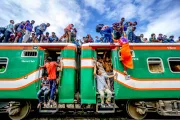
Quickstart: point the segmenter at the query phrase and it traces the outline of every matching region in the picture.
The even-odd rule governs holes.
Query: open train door
[[[38,75],[38,79],[36,83],[36,88],[37,92],[38,92],[41,86],[41,79],[45,72],[46,71],[42,68],[40,67],[44,65],[45,58],[45,54],[46,54],[44,49],[43,49],[40,47],[34,46],[35,49],[39,48],[38,49],[38,67],[37,65],[38,69],[38,72],[39,70]]]

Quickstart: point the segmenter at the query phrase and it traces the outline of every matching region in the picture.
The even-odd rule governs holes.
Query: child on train
[[[44,101],[44,106],[46,109],[47,101],[47,96],[50,91],[50,83],[46,75],[45,74],[42,80],[41,87],[41,88],[38,92],[37,96],[38,96],[39,103],[37,107],[40,108],[40,107],[42,103],[42,96],[40,95],[44,94],[44,98],[43,103]]]

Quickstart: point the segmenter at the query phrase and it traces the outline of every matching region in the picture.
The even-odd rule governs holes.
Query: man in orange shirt
[[[51,57],[49,57],[48,56],[47,61],[43,67],[45,67],[47,70],[48,75],[48,79],[50,82],[50,102],[49,100],[50,104],[49,102],[50,105],[52,102],[53,106],[55,102],[54,103],[53,97],[54,99],[54,94],[56,90],[56,69],[57,65],[59,68],[60,66],[62,71],[62,66],[60,61],[58,65],[56,62],[53,62]]]
[[[68,36],[68,41],[66,38],[66,42],[72,42],[71,39],[71,30],[73,29],[74,25],[72,24],[70,24],[64,29],[65,35],[67,32]]]

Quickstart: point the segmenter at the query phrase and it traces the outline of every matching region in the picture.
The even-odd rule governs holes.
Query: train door
[[[115,112],[115,108],[114,91],[114,78],[112,77],[110,77],[111,76],[113,75],[113,67],[112,60],[113,60],[111,56],[112,56],[111,53],[111,49],[101,49],[96,51],[97,55],[97,68],[102,70],[103,71],[102,74],[104,75],[106,74],[109,78],[106,79],[106,84],[111,93],[105,91],[108,91],[106,90],[105,89],[104,96],[104,103],[105,103],[103,106],[102,98],[98,90],[97,91],[97,100],[96,111],[99,113],[113,113]],[[106,102],[105,102],[108,98],[109,94],[111,94],[111,100],[108,102],[111,104],[106,104]],[[100,66],[99,64],[100,62]],[[100,82],[99,84],[101,84]]]
[[[39,79],[36,83],[36,88],[39,92],[41,84],[41,79],[45,71],[43,71],[45,70],[40,67],[41,66],[45,65],[44,64],[45,55],[45,51],[43,50],[38,50],[38,66],[39,70],[38,68],[39,73],[38,71],[38,77]]]
[[[47,68],[41,68],[42,73],[41,78],[41,80],[39,80],[39,84],[38,85],[39,89],[37,90],[39,90],[37,94],[38,94],[38,99],[41,100],[41,104],[38,104],[39,110],[39,112],[56,112],[57,110],[58,94],[58,87],[60,79],[60,77],[58,76],[60,76],[58,71],[57,70],[56,77],[56,89],[54,91],[53,103],[51,100],[51,102],[49,101],[50,99],[51,90],[49,89],[45,89],[46,84],[45,80],[48,80],[48,73],[46,69]],[[47,48],[39,52],[42,53],[39,56],[40,62],[40,66],[44,66],[45,63],[47,58],[50,57],[51,57],[53,62],[58,62],[58,61],[60,58],[61,50],[59,49],[55,49]],[[45,92],[47,92],[47,93],[45,97]]]

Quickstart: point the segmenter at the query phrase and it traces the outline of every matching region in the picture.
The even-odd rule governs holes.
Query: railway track
[[[57,114],[59,113],[53,114],[41,114],[34,112],[33,112],[29,114],[28,117],[23,120],[135,120],[128,117],[128,116],[126,112],[121,112],[113,114],[85,114],[81,115],[73,114]],[[147,116],[147,118],[143,120],[180,120],[180,117],[173,117],[161,116],[155,113],[149,113]],[[2,120],[10,120],[8,116],[8,114],[0,114],[0,117],[4,119]]]
[[[49,114],[50,115],[44,114],[32,113],[25,119],[23,120],[135,120],[130,118],[129,118],[126,113],[117,114],[107,115],[77,115],[79,116],[73,115],[63,115],[53,114],[55,115]],[[180,120],[180,117],[168,117],[160,116],[156,114],[152,113],[154,114],[149,114],[146,119],[143,120]],[[3,117],[4,119],[5,120],[10,120],[7,116],[9,115],[5,114],[4,115],[0,115],[2,119]]]

